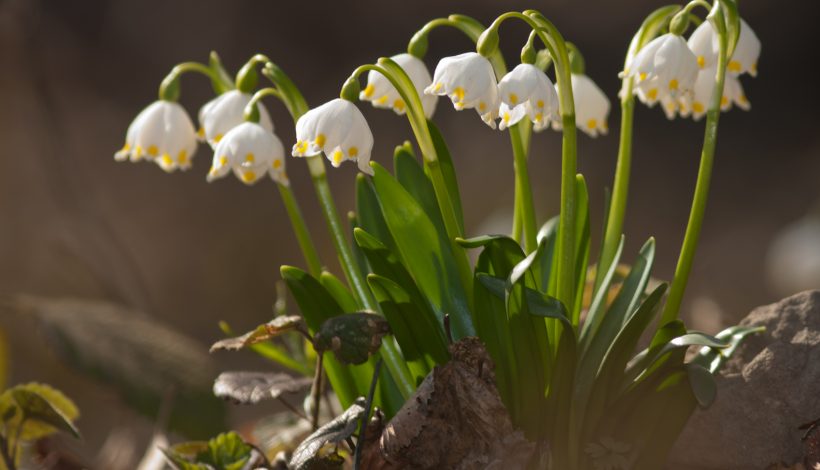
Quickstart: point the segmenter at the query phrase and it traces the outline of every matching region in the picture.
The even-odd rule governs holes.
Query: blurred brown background
[[[613,101],[609,136],[595,140],[579,136],[579,166],[592,191],[594,234],[599,234],[603,187],[612,183],[620,116],[616,96],[625,48],[644,15],[664,2],[646,0],[434,1],[283,2],[246,0],[195,1],[0,0],[0,295],[26,293],[40,296],[105,299],[131,306],[201,342],[203,347],[221,336],[216,323],[224,318],[241,330],[269,318],[279,264],[303,264],[274,185],[268,181],[249,188],[232,178],[211,184],[204,182],[211,158],[207,148],[199,148],[193,171],[168,175],[149,164],[115,163],[112,157],[134,115],[156,97],[158,83],[174,64],[189,60],[206,61],[210,50],[217,50],[233,73],[253,53],[264,52],[287,71],[314,106],[334,97],[354,66],[403,51],[410,36],[427,20],[459,11],[487,22],[506,9],[540,8],[585,53],[588,72]],[[712,331],[736,321],[754,307],[808,286],[772,282],[767,270],[767,250],[780,231],[817,208],[820,192],[819,99],[809,49],[816,41],[817,1],[765,2],[742,0],[741,11],[763,42],[759,77],[741,80],[754,107],[750,113],[735,110],[723,115],[710,203],[685,309],[700,311],[693,325]],[[648,235],[658,238],[657,278],[670,279],[687,219],[704,125],[685,120],[667,121],[660,110],[640,107],[636,114],[633,181],[626,223],[626,259],[632,258]],[[512,166],[507,135],[487,128],[472,112],[456,113],[447,101],[440,101],[436,117],[457,162],[469,234],[508,229],[498,225],[512,205]],[[115,393],[65,368],[45,344],[32,320],[0,309],[0,322],[11,348],[10,384],[32,380],[53,383],[76,399],[84,415],[78,424],[87,436],[80,451],[93,455],[110,429],[124,423],[145,437],[152,423],[124,409]],[[549,130],[535,137],[531,160],[538,212],[544,220],[557,212],[560,170],[560,136]],[[340,273],[303,162],[290,159],[289,173],[325,263]],[[376,137],[374,159],[389,166],[393,146],[412,136],[405,119],[363,105]],[[439,57],[469,50],[470,44],[455,31],[440,30],[432,35],[427,62],[431,71]],[[341,213],[353,209],[354,164],[330,173]],[[192,114],[210,97],[210,86],[202,76],[184,78],[182,102]],[[502,47],[509,62],[515,60],[526,32],[512,21],[502,32]],[[270,102],[277,132],[288,147],[293,141],[292,123],[281,105]],[[217,355],[218,367],[262,368],[266,364],[249,354]],[[809,246],[805,258],[820,249],[820,242]]]

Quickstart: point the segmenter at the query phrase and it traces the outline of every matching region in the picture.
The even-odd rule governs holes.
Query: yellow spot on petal
[[[244,183],[248,184],[253,183],[256,179],[256,174],[252,171],[241,172],[241,179]]]
[[[227,165],[229,160],[227,156],[221,156],[219,159],[219,167],[223,167]]]
[[[506,124],[507,123],[510,121],[510,114],[507,112],[506,111],[503,115],[503,120]]]
[[[517,94],[513,93],[510,93],[509,96],[510,103],[514,105],[517,104],[518,100],[518,98]]]
[[[177,159],[180,165],[187,165],[189,162],[189,158],[186,150],[181,150],[178,155]]]
[[[542,121],[543,117],[543,113],[540,113],[540,112],[535,115],[535,121],[540,123]]]
[[[174,162],[172,158],[169,154],[166,153],[161,156],[161,161],[163,165],[168,166],[172,166]]]
[[[254,163],[255,161],[255,155],[252,153],[247,153],[245,157],[245,162],[250,163]]]
[[[201,139],[205,137],[205,131],[203,127],[200,127],[197,132],[197,136]]]
[[[656,100],[657,99],[658,91],[656,88],[651,88],[647,93],[647,98],[652,101]]]
[[[371,98],[374,92],[374,87],[372,84],[368,84],[364,90],[363,92],[366,98]]]
[[[148,147],[147,152],[150,156],[155,157],[157,156],[159,151],[158,150],[157,146],[153,145],[152,145]]]
[[[441,84],[443,83],[436,83],[434,86],[433,91],[436,92],[440,91],[443,85]]]
[[[279,169],[282,167],[282,161],[278,159],[273,161],[272,166],[273,168],[278,170]]]
[[[338,166],[342,161],[343,157],[343,154],[341,150],[337,150],[333,153],[332,158],[332,160],[334,164]]]
[[[326,137],[324,134],[320,133],[321,134],[318,134],[315,140],[315,144],[320,148],[322,148],[326,142]],[[305,141],[304,145],[306,150],[307,145]]]
[[[746,96],[744,95],[740,95],[740,96],[738,99],[741,104],[748,104],[749,102]]]
[[[141,146],[137,145],[134,150],[134,157],[138,157],[137,158],[141,157],[143,153],[143,149]]]
[[[757,72],[757,62],[756,62],[752,64],[751,69],[750,69],[753,74],[756,74]]]
[[[298,141],[296,145],[296,151],[301,154],[304,154],[307,150],[307,142],[305,141]]]
[[[679,83],[677,79],[671,79],[668,85],[670,90],[678,90]]]
[[[462,87],[456,87],[453,91],[453,95],[455,95],[456,96],[458,101],[464,101],[465,91]]]
[[[358,153],[358,148],[354,146],[349,148],[348,153],[350,156],[351,157],[357,157]]]
[[[401,99],[396,99],[393,104],[393,106],[396,110],[403,111],[405,107],[405,102]]]
[[[483,112],[486,111],[487,106],[485,102],[481,101],[479,104],[478,109],[479,107],[479,111]]]
[[[642,81],[646,79],[647,77],[647,73],[645,72],[641,72],[639,75],[639,81]]]
[[[388,101],[388,97],[387,95],[383,95],[383,96],[376,100],[376,103],[382,105],[383,105]]]
[[[697,63],[699,67],[699,68],[703,69],[705,66],[705,57],[701,55],[697,57]]]
[[[216,134],[218,135],[214,136],[214,139],[213,139],[215,143],[219,143],[223,137],[223,134]]]
[[[593,118],[594,119],[589,119],[587,123],[587,127],[592,130],[596,129],[598,126],[597,121]]]
[[[127,152],[131,149],[131,145],[130,144],[126,142],[121,149],[120,152]]]
[[[721,103],[721,107],[726,107],[729,103],[729,99],[725,96],[723,96],[722,95],[720,105]]]
[[[544,106],[544,101],[542,100],[538,100],[536,104],[537,107],[539,108],[543,108]]]
[[[742,66],[739,61],[733,60],[729,62],[728,66],[728,70],[735,73],[739,73],[742,69]]]
[[[699,102],[695,102],[693,105],[693,110],[694,112],[699,114],[704,112],[705,109],[703,104]]]

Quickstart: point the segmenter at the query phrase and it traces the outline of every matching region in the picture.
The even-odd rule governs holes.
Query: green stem
[[[510,17],[522,19],[537,31],[540,39],[549,50],[554,61],[556,78],[559,95],[559,105],[563,127],[561,191],[561,209],[559,217],[559,228],[557,252],[558,266],[557,298],[569,308],[574,305],[575,269],[575,230],[577,213],[576,190],[577,155],[577,135],[574,100],[571,83],[571,66],[565,40],[555,26],[540,13],[530,10],[527,15],[519,13],[509,13]],[[494,24],[499,22],[498,18]]]
[[[603,275],[608,269],[613,261],[621,238],[627,203],[632,160],[632,146],[634,115],[634,97],[633,93],[634,79],[627,74],[622,80],[621,103],[621,123],[619,147],[608,217],[606,223],[604,241],[598,264],[594,292],[598,289],[603,281]],[[625,60],[624,69],[630,63],[632,59],[643,46],[657,36],[670,19],[674,15],[681,9],[677,4],[657,9],[646,18],[632,40]]]
[[[463,233],[453,200],[456,196],[450,194],[438,158],[418,94],[412,82],[400,66],[388,58],[380,58],[377,65],[367,63],[355,69],[348,80],[355,79],[367,71],[375,71],[383,75],[393,85],[407,105],[407,116],[423,157],[424,165],[433,185],[435,195],[443,217],[448,240],[452,249],[467,298],[472,300],[473,274],[466,251],[456,243],[456,239],[463,237]]]
[[[528,167],[528,153],[522,136],[528,129],[526,123],[520,122],[510,129],[514,160],[516,195],[515,215],[520,218],[520,223],[523,230],[523,237],[525,252],[530,253],[538,247],[536,238],[537,232],[533,196]]]
[[[342,225],[327,179],[325,165],[320,154],[305,158],[322,212],[327,224],[345,276],[358,302],[363,308],[373,311],[378,311],[377,305],[367,287],[366,281],[359,269]],[[280,97],[285,103],[295,123],[309,108],[302,94],[286,74],[272,62],[268,62],[262,72],[278,89]],[[404,397],[410,396],[415,388],[412,378],[396,346],[388,341],[384,341],[382,350],[388,369]]]
[[[598,265],[594,290],[597,290],[603,280],[604,276],[613,260],[621,238],[626,209],[632,158],[632,142],[634,115],[634,97],[632,93],[633,78],[626,78],[623,89],[623,96],[621,102],[621,123],[619,147],[610,205],[606,226],[604,242]]]
[[[315,247],[298,204],[289,185],[277,183],[278,189],[292,225],[294,233],[296,237],[311,275],[318,278],[322,271],[322,266]]]
[[[159,99],[163,100],[176,101],[179,97],[180,92],[179,77],[185,73],[196,72],[207,76],[212,82],[222,84],[223,78],[216,70],[207,65],[196,62],[187,62],[176,65],[162,81],[159,88]],[[229,87],[233,87],[231,83]]]
[[[687,285],[699,239],[706,207],[713,166],[721,101],[723,93],[726,69],[728,58],[728,40],[722,14],[716,9],[716,20],[712,23],[716,25],[719,42],[719,49],[716,81],[707,113],[705,132],[700,164],[693,201],[681,251],[667,301],[664,308],[659,325],[664,325],[678,318],[683,296]]]
[[[512,232],[512,238],[521,243],[523,234],[527,252],[533,251],[536,247],[537,222],[535,216],[533,197],[527,163],[529,149],[530,123],[522,123],[509,129],[509,133],[514,156],[515,184],[514,214]],[[485,29],[480,23],[471,18],[460,15],[451,15],[450,17],[431,20],[415,34],[407,50],[412,50],[412,42],[422,40],[426,42],[426,38],[433,29],[438,27],[447,26],[457,29],[463,33],[475,44]],[[491,63],[497,77],[503,77],[508,71],[501,52],[496,49],[487,58]]]

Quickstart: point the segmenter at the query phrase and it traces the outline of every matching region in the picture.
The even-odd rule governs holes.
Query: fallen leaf
[[[228,338],[218,341],[211,346],[210,352],[221,350],[238,350],[257,343],[268,340],[283,333],[290,331],[305,331],[304,322],[300,316],[280,316],[275,318],[270,322],[257,326],[254,330],[237,337]]]
[[[320,455],[320,451],[327,445],[337,445],[352,435],[356,430],[365,411],[365,399],[360,397],[346,410],[340,415],[318,429],[301,443],[294,452],[289,465],[294,470],[306,470],[312,468],[313,463],[324,464],[316,461],[317,456],[322,460],[329,458],[328,455]]]
[[[215,396],[243,404],[254,404],[265,399],[275,399],[284,393],[293,393],[309,387],[313,381],[306,377],[295,378],[282,373],[234,371],[221,373],[214,383],[213,389]]]
[[[318,352],[332,351],[339,361],[346,364],[361,364],[368,360],[369,355],[377,351],[381,344],[382,337],[390,332],[389,324],[384,317],[370,313],[361,312],[336,316],[324,322],[314,337],[314,346]]]

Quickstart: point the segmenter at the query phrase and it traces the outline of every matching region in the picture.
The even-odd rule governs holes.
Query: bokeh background
[[[34,380],[54,384],[76,400],[83,413],[79,425],[86,437],[71,450],[92,459],[118,429],[139,455],[154,423],[123,405],[121,393],[66,366],[62,352],[51,347],[41,320],[7,305],[22,292],[42,300],[73,298],[110,301],[135,310],[134,315],[170,327],[192,339],[201,360],[188,368],[191,375],[222,369],[270,367],[251,353],[207,355],[207,345],[222,336],[216,323],[223,318],[241,331],[269,319],[280,264],[303,264],[275,186],[268,181],[249,188],[232,178],[207,185],[210,151],[201,146],[192,171],[167,175],[151,164],[115,163],[112,157],[134,115],[156,97],[158,83],[176,62],[205,60],[214,49],[233,72],[255,53],[264,52],[286,70],[314,106],[336,96],[343,80],[357,65],[403,51],[410,36],[427,20],[459,11],[486,23],[506,9],[540,8],[585,54],[588,73],[613,100],[609,136],[596,139],[579,136],[579,167],[592,191],[594,234],[599,232],[604,186],[612,184],[620,116],[616,96],[625,48],[646,13],[664,3],[652,0],[382,1],[140,0],[0,0],[0,296],[0,330],[8,359],[7,384]],[[820,152],[818,90],[812,72],[819,9],[816,1],[769,2],[742,0],[741,11],[763,42],[759,78],[742,78],[753,111],[734,110],[722,116],[710,203],[684,309],[694,327],[713,332],[744,317],[751,308],[820,284]],[[626,259],[632,258],[649,235],[658,238],[656,278],[671,279],[686,222],[697,170],[703,125],[687,120],[668,121],[660,110],[637,106],[633,174],[626,224]],[[459,113],[442,100],[435,117],[454,154],[464,200],[468,234],[506,231],[513,198],[511,157],[507,135],[487,128],[472,112]],[[541,220],[557,213],[560,175],[560,136],[549,130],[535,137],[530,162]],[[325,264],[340,274],[303,161],[289,160],[289,174]],[[363,106],[376,138],[374,159],[389,166],[393,147],[412,136],[405,119]],[[432,35],[427,62],[432,71],[438,58],[467,50],[471,46],[457,31],[439,30]],[[341,214],[353,208],[354,164],[329,173]],[[185,76],[181,101],[193,115],[212,94],[203,76]],[[502,30],[502,48],[509,62],[516,59],[527,32],[512,22]],[[270,103],[278,134],[288,147],[294,140],[291,120],[280,104]],[[268,409],[238,410],[229,407],[231,425],[238,426]]]

